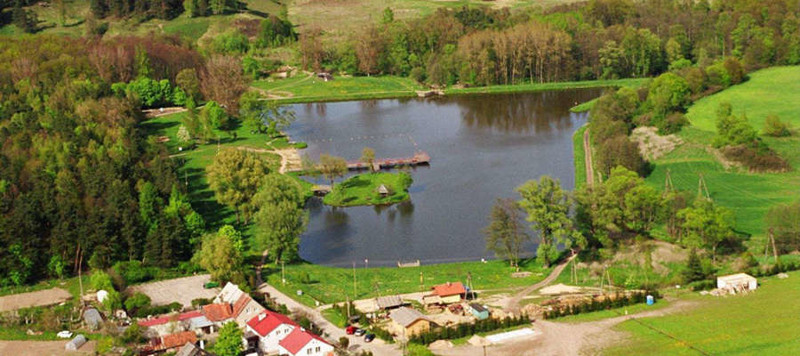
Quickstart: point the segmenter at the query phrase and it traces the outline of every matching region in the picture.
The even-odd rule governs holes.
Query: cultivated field
[[[0,355],[14,355],[18,356],[29,355],[43,356],[72,355],[91,355],[95,354],[96,341],[89,341],[76,351],[65,351],[64,346],[70,340],[63,340],[59,341],[0,341]]]
[[[67,300],[72,297],[68,292],[60,288],[53,288],[50,289],[26,293],[16,294],[0,297],[0,312],[32,307],[39,306],[45,306],[58,304]]]
[[[718,203],[733,210],[737,220],[737,230],[757,236],[763,236],[765,232],[764,218],[769,208],[777,204],[789,203],[800,198],[800,140],[796,129],[800,127],[800,67],[776,67],[752,73],[749,81],[698,101],[689,110],[687,115],[692,126],[684,129],[679,135],[686,143],[667,155],[655,161],[655,171],[647,178],[647,182],[663,189],[668,169],[676,189],[697,192],[699,174],[703,175],[712,198]],[[790,162],[793,168],[792,172],[780,174],[752,174],[743,169],[735,167],[726,168],[724,164],[709,146],[716,132],[715,126],[716,110],[721,102],[731,102],[735,115],[745,113],[754,127],[760,130],[767,115],[776,113],[784,121],[791,122],[795,130],[794,136],[787,138],[777,138],[763,137],[765,142]]]

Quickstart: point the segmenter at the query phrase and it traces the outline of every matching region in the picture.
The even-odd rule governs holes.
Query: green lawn
[[[682,354],[695,355],[700,353],[688,348],[688,344],[708,354],[721,355],[787,355],[800,353],[800,323],[797,318],[800,313],[800,304],[793,299],[800,294],[800,272],[791,272],[789,278],[782,280],[774,277],[760,279],[760,288],[751,294],[725,297],[702,296],[693,293],[682,297],[699,303],[696,307],[668,316],[627,321],[616,327],[633,335],[623,343],[606,350],[609,355],[662,354],[677,355]],[[675,339],[668,338],[661,333],[666,333]]]
[[[340,183],[336,184],[331,192],[324,197],[323,202],[328,205],[337,206],[350,206],[371,205],[392,204],[402,202],[409,199],[409,195],[407,190],[411,183],[411,177],[404,173],[394,173],[379,172],[362,174],[351,177]],[[383,196],[377,191],[382,184],[389,190],[389,195]]]
[[[252,84],[256,88],[261,89],[277,97],[279,101],[287,103],[350,100],[410,97],[416,97],[416,90],[425,90],[425,88],[409,78],[390,76],[360,77],[343,77],[335,76],[333,80],[326,82],[316,77],[302,74],[290,78],[282,79],[271,78],[257,81]]]
[[[434,285],[449,282],[466,282],[467,274],[471,273],[473,287],[478,290],[527,286],[544,278],[551,271],[542,267],[531,260],[522,263],[522,270],[533,272],[531,276],[523,278],[511,278],[512,270],[505,261],[492,260],[485,263],[479,262],[470,262],[424,265],[419,267],[403,268],[390,267],[366,268],[362,264],[356,268],[356,299],[363,299],[383,295],[418,292],[428,290]],[[267,282],[287,294],[292,296],[302,303],[314,306],[314,299],[323,304],[343,302],[348,298],[354,299],[353,268],[344,268],[328,267],[306,263],[285,266],[286,284],[282,284],[280,265],[276,266],[272,265],[265,268]],[[310,277],[311,283],[304,284],[300,281],[306,272]],[[303,296],[296,297],[297,290],[303,290]],[[425,284],[420,285],[421,276]]]
[[[483,87],[457,88],[449,89],[445,90],[445,94],[475,94],[498,93],[531,92],[538,91],[559,90],[589,88],[616,87],[628,86],[633,87],[639,87],[649,80],[648,78],[641,78],[637,79],[600,80],[567,82],[535,83],[523,83],[511,85],[495,85]]]
[[[577,130],[573,135],[573,153],[574,157],[575,179],[575,184],[576,188],[586,184],[587,179],[586,176],[585,149],[583,143],[583,137],[588,125],[584,125]]]
[[[699,176],[703,175],[712,198],[718,203],[733,210],[737,219],[737,230],[756,236],[763,236],[765,231],[764,217],[771,206],[797,200],[800,189],[800,140],[797,136],[786,138],[764,138],[766,143],[791,162],[794,171],[781,174],[753,174],[738,168],[726,169],[713,154],[706,149],[715,135],[715,112],[720,102],[731,102],[735,114],[746,113],[749,120],[756,128],[762,128],[765,115],[776,114],[783,120],[791,122],[795,128],[800,127],[800,115],[796,114],[800,106],[800,67],[775,67],[751,73],[749,81],[698,101],[686,113],[692,127],[685,128],[679,135],[687,143],[655,162],[655,170],[647,179],[648,183],[656,187],[663,188],[668,169],[676,189],[697,192]]]

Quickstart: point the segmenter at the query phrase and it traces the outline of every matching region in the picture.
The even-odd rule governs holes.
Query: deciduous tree
[[[225,149],[215,156],[212,164],[206,167],[209,184],[219,202],[227,205],[237,213],[237,221],[241,220],[240,213],[251,211],[248,206],[253,196],[257,192],[269,170],[267,162],[255,153],[234,149]],[[246,223],[249,217],[247,213],[244,217]]]
[[[498,199],[492,209],[490,216],[490,223],[484,230],[487,250],[493,251],[498,257],[503,258],[509,261],[511,267],[518,267],[518,263],[523,245],[529,238],[520,222],[521,216],[521,211],[516,202],[511,199]]]

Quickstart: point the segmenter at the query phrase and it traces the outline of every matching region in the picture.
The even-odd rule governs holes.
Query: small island
[[[404,172],[395,173],[379,172],[362,174],[351,177],[338,184],[334,185],[331,191],[323,198],[323,203],[329,205],[342,207],[349,206],[393,204],[405,201],[409,199],[408,187],[412,184],[413,180],[409,174]]]

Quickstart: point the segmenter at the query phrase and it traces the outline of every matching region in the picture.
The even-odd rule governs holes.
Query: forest
[[[212,139],[211,129],[224,129],[236,121],[258,121],[258,94],[248,90],[250,80],[266,77],[286,65],[359,76],[394,75],[408,77],[430,86],[468,86],[621,78],[655,77],[645,88],[612,90],[599,99],[592,112],[592,136],[598,170],[608,179],[618,165],[645,177],[652,168],[628,137],[636,126],[656,126],[661,133],[677,133],[687,122],[683,115],[692,101],[748,79],[746,73],[766,66],[800,64],[800,6],[796,0],[737,1],[651,0],[602,0],[523,11],[477,6],[437,9],[433,14],[413,19],[396,19],[391,7],[374,16],[374,24],[333,41],[324,27],[292,23],[286,11],[262,15],[260,20],[234,22],[229,30],[206,42],[170,35],[107,35],[108,23],[132,18],[142,20],[205,17],[246,11],[242,3],[217,0],[152,1],[92,0],[83,36],[69,37],[46,34],[32,9],[40,1],[0,0],[0,22],[35,34],[0,37],[0,251],[0,285],[21,285],[45,277],[73,274],[81,267],[108,267],[118,261],[137,260],[151,266],[172,267],[189,261],[209,225],[188,199],[187,187],[177,175],[181,160],[170,159],[163,143],[146,137],[140,125],[147,119],[141,109],[184,105],[188,110],[186,141],[206,143]],[[718,111],[720,134],[714,145],[754,171],[785,171],[790,165],[757,138],[730,109]],[[605,216],[593,216],[584,227],[596,245],[607,245],[604,239],[652,227],[632,226]],[[238,216],[264,223],[280,217],[261,217],[243,202],[230,200]],[[615,224],[621,227],[613,232],[598,232]],[[686,201],[674,211],[691,207]],[[598,224],[610,218],[614,224]],[[296,257],[296,249],[285,252]]]

